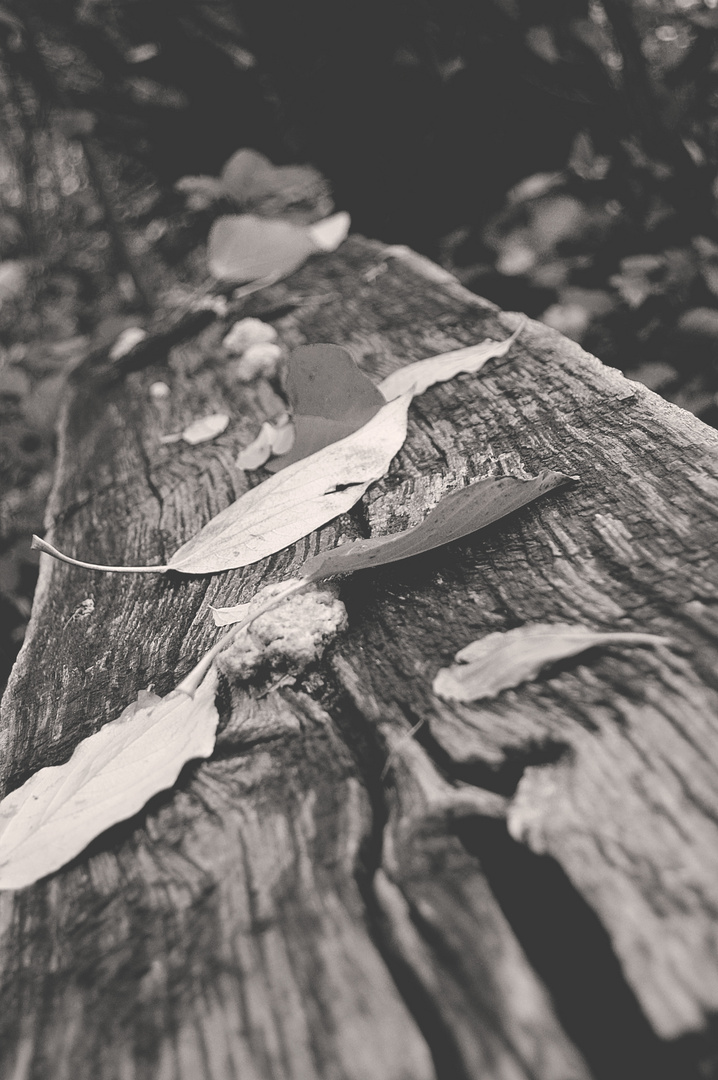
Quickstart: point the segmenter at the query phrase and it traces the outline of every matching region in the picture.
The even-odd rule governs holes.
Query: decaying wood
[[[408,441],[389,471],[355,510],[289,550],[241,571],[200,578],[106,576],[43,560],[31,627],[3,704],[0,764],[5,791],[42,765],[63,762],[80,739],[117,715],[141,688],[169,691],[217,636],[207,608],[248,600],[262,585],[294,574],[305,557],[351,536],[381,534],[417,523],[445,492],[475,477],[556,468],[581,480],[474,537],[343,583],[350,627],[294,686],[246,685],[222,677],[222,735],[211,760],[186,767],[176,788],[155,798],[142,814],[106,833],[70,866],[25,891],[0,894],[0,1076],[18,1078],[256,1080],[619,1080],[649,1075],[680,1080],[717,1075],[713,1018],[718,1007],[718,559],[715,553],[718,435],[543,326],[530,324],[508,357],[428,392],[412,405]],[[193,336],[178,344],[174,330],[112,377],[77,371],[66,411],[48,528],[61,549],[102,563],[161,562],[249,485],[233,459],[280,405],[270,385],[238,386],[219,344],[231,318],[185,321]],[[367,373],[381,378],[400,364],[489,337],[503,338],[518,324],[420,258],[356,238],[245,304],[262,302],[286,346],[323,340],[348,345]],[[441,702],[430,693],[434,674],[474,637],[536,620],[656,633],[673,639],[673,647],[596,650],[556,666],[537,681],[475,705]],[[219,408],[234,416],[230,428],[210,445],[162,445],[159,436]],[[172,389],[168,398],[151,397],[149,386],[160,378]]]

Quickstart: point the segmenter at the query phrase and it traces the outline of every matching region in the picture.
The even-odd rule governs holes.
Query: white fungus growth
[[[217,659],[218,666],[225,675],[233,679],[248,680],[260,668],[268,668],[270,673],[289,672],[296,675],[319,658],[330,641],[347,626],[347,614],[344,605],[338,598],[338,586],[332,583],[311,586],[289,597],[275,608],[260,616],[237,637]],[[270,584],[259,591],[247,607],[247,613],[265,603],[268,598],[286,587],[286,583]]]
[[[251,345],[275,342],[278,335],[274,327],[256,318],[249,317],[238,321],[234,324],[223,340],[223,346],[229,352],[235,355],[242,355]]]
[[[251,344],[245,351],[234,367],[235,377],[241,382],[249,382],[260,376],[271,378],[276,374],[278,363],[282,354],[280,346],[271,342]]]

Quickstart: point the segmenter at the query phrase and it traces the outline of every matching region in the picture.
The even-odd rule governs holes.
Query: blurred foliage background
[[[338,208],[350,210],[355,230],[391,243],[407,243],[451,269],[468,287],[506,307],[538,317],[716,427],[718,420],[718,0],[53,0],[0,0],[0,652],[7,670],[24,634],[37,567],[28,549],[29,532],[40,531],[54,457],[54,423],[67,366],[152,310],[164,290],[202,278],[201,245],[212,210],[192,204],[174,184],[187,175],[215,175],[238,147],[254,147],[278,164],[311,162],[327,176]]]

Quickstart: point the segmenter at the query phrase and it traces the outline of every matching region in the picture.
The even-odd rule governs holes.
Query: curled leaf
[[[418,396],[437,383],[447,381],[462,373],[477,373],[488,360],[505,356],[525,326],[525,318],[510,337],[502,341],[487,339],[478,344],[455,350],[412,363],[393,372],[379,384],[379,389],[386,400],[391,401],[396,397],[411,390],[414,396]]]
[[[263,423],[256,439],[241,451],[236,459],[236,465],[240,468],[246,470],[256,470],[266,463],[272,454],[285,454],[291,447],[294,437],[294,428],[285,413],[286,419],[284,424],[273,425],[268,422]]]
[[[399,561],[431,550],[468,535],[502,518],[551,490],[569,482],[572,478],[562,473],[547,470],[532,478],[501,477],[481,480],[445,496],[418,526],[382,537],[352,541],[306,560],[302,567],[301,576],[308,581],[317,581],[327,577]]]
[[[471,643],[456,653],[454,665],[439,671],[433,682],[433,692],[441,698],[467,702],[494,697],[502,691],[536,678],[543,666],[574,656],[597,646],[620,645],[670,645],[672,640],[650,634],[626,632],[596,632],[578,625],[535,623],[504,632],[495,632]]]
[[[144,693],[117,718],[81,742],[65,764],[43,768],[0,802],[0,889],[20,889],[65,865],[107,828],[136,814],[152,796],[173,785],[186,761],[210,756],[214,747],[218,713],[215,705],[216,675],[212,672],[204,680],[193,698],[178,689],[162,699]]]

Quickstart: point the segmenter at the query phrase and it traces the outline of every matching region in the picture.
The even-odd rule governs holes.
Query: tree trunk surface
[[[623,1080],[718,1077],[714,1020],[718,1004],[718,510],[718,433],[601,363],[546,326],[530,322],[506,357],[430,390],[411,405],[408,439],[386,475],[351,512],[279,554],[239,571],[203,577],[104,575],[43,559],[31,625],[3,704],[0,765],[4,793],[42,766],[65,762],[78,742],[111,720],[145,688],[166,694],[218,637],[208,609],[249,600],[262,586],[294,575],[306,557],[355,536],[380,536],[419,522],[444,493],[479,477],[558,469],[580,479],[464,541],[342,582],[349,626],[294,684],[220,678],[221,733],[211,759],[186,765],[176,786],[103,835],[67,867],[23,891],[0,893],[0,1077],[9,1080]],[[270,384],[238,385],[220,344],[234,318],[251,312],[274,322],[284,346],[326,341],[347,346],[365,372],[378,379],[409,362],[491,337],[503,340],[518,324],[419,256],[356,238],[219,317],[205,310],[163,323],[113,369],[98,356],[74,374],[62,422],[60,454],[47,519],[50,538],[63,550],[100,563],[159,564],[254,482],[234,461],[280,404]],[[537,620],[654,633],[672,639],[672,646],[594,648],[491,700],[464,705],[441,701],[431,692],[434,674],[476,637]],[[225,434],[203,445],[164,444],[159,437],[219,409],[233,417]],[[171,388],[165,399],[149,393],[158,380]]]

